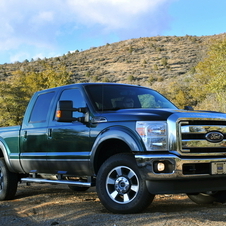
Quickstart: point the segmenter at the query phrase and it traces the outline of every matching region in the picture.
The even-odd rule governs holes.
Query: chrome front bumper
[[[147,180],[180,180],[200,178],[217,178],[222,177],[226,178],[226,158],[197,158],[181,158],[177,156],[172,154],[150,155],[141,154],[137,154],[135,157],[138,166],[140,170],[142,176]],[[160,172],[156,171],[155,165],[160,162],[162,162],[167,165],[167,170],[163,171],[165,172]]]

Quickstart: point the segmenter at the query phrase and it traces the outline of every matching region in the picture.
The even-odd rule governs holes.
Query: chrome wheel
[[[107,177],[106,182],[106,189],[108,194],[111,199],[117,203],[124,204],[126,204],[130,202],[136,197],[139,190],[139,182],[138,178],[136,174],[133,170],[128,167],[124,166],[119,166],[111,170]]]
[[[96,182],[96,188],[98,196],[101,202],[105,207],[105,208],[114,213],[126,214],[129,213],[137,213],[142,211],[149,206],[153,199],[154,199],[154,195],[149,192],[146,185],[146,182],[141,176],[134,157],[132,154],[125,153],[121,153],[112,156],[103,163],[100,168],[97,175]]]

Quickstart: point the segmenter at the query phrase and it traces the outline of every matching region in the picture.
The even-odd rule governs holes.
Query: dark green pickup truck
[[[0,128],[0,200],[11,199],[15,196],[18,182],[29,182],[65,184],[75,191],[84,191],[92,186],[96,186],[98,196],[103,205],[110,211],[114,213],[133,213],[142,211],[150,204],[156,194],[186,193],[190,199],[197,203],[226,202],[226,114],[213,112],[181,110],[174,106],[171,102],[154,90],[139,86],[105,83],[85,83],[83,84],[74,84],[41,91],[34,94],[28,106],[21,126]]]

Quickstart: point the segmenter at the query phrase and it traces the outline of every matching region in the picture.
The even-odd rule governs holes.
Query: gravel
[[[28,186],[24,183],[19,185],[16,196],[14,200],[0,202],[0,225],[5,225],[9,226],[13,225],[28,226],[41,225],[46,226],[57,225],[67,226],[65,225],[88,226],[131,226],[135,225],[144,226],[154,225],[158,226],[181,225],[191,226],[198,225],[202,225],[221,226],[226,224],[226,215],[225,208],[226,204],[198,205],[189,200],[186,195],[182,194],[178,195],[157,195],[152,203],[143,213],[135,214],[112,214],[103,207],[98,198],[94,187],[84,192],[74,192],[64,185],[38,184],[32,184]]]

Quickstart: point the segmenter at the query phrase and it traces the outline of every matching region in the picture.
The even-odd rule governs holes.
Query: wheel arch
[[[94,171],[96,175],[101,165],[110,157],[116,154],[121,153],[130,153],[142,151],[144,150],[144,148],[141,143],[138,136],[132,131],[126,128],[122,127],[111,127],[101,133],[97,138],[93,146],[91,153],[91,163]]]
[[[0,140],[0,158],[4,158],[6,164],[8,168],[11,172],[14,172],[14,170],[12,166],[11,165],[10,160],[8,154],[8,148],[4,141],[4,139],[3,141],[1,137]]]

